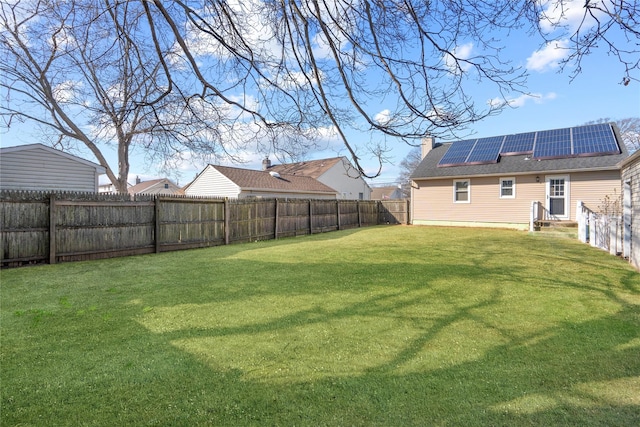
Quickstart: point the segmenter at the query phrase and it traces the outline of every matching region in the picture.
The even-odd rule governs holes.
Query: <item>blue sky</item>
[[[513,107],[505,109],[501,114],[487,118],[469,128],[465,133],[480,137],[574,126],[593,120],[604,118],[618,119],[640,116],[640,76],[637,71],[628,87],[621,84],[625,68],[613,57],[609,56],[603,51],[597,50],[582,62],[582,72],[572,79],[573,68],[569,67],[559,74],[558,61],[567,52],[554,46],[541,46],[539,41],[522,34],[512,33],[505,44],[504,58],[512,60],[515,65],[527,70],[529,75],[526,89],[529,95],[517,93],[507,95]],[[388,163],[383,166],[382,174],[371,183],[375,185],[394,182],[399,174],[398,165],[412,147],[400,141],[387,139],[389,151],[386,156]],[[9,146],[38,142],[38,135],[32,126],[25,124],[0,132],[1,146]],[[152,179],[160,176],[153,165],[147,164],[142,153],[133,152],[131,158],[130,182],[134,181],[137,175],[144,179]],[[466,87],[478,105],[483,105],[499,95],[493,86],[473,83]],[[338,140],[327,140],[326,150],[307,153],[307,159],[349,155]],[[184,163],[180,171],[179,185],[186,185],[205,165],[193,165]],[[262,155],[249,153],[245,157],[246,162],[235,166],[253,169],[260,169]],[[363,146],[376,137],[366,133],[357,134],[352,132],[349,137]],[[377,162],[363,151],[361,156],[363,165],[371,172],[377,170]],[[460,51],[467,50],[469,55],[476,54],[473,40],[469,40],[466,44],[459,46]],[[105,152],[112,166],[118,165],[114,150]],[[95,162],[88,151],[73,153]],[[379,106],[380,113],[384,114],[385,106],[383,101]]]

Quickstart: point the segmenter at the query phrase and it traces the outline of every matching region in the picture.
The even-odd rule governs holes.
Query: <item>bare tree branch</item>
[[[596,49],[604,49],[623,65],[623,84],[630,84],[640,66],[638,41],[640,37],[639,6],[636,1],[513,0],[453,0],[445,2],[412,0],[249,0],[243,2],[174,0],[67,0],[14,0],[0,5],[0,88],[4,97],[0,112],[6,126],[23,119],[49,128],[52,138],[63,144],[72,140],[89,148],[119,191],[126,191],[130,152],[142,150],[149,160],[170,168],[187,158],[239,160],[249,147],[278,156],[303,156],[328,134],[336,135],[363,176],[374,177],[380,174],[389,138],[413,144],[425,135],[450,138],[487,116],[499,113],[508,103],[490,103],[470,97],[469,87],[485,83],[504,98],[514,92],[526,93],[526,74],[501,56],[510,32],[531,31],[542,35],[541,42],[555,42],[568,49],[563,65],[575,64],[573,76],[581,70],[583,58]],[[105,147],[116,147],[119,163],[115,168],[105,160]],[[365,154],[378,159],[378,171],[366,172],[362,159]],[[366,134],[369,146],[360,142]]]

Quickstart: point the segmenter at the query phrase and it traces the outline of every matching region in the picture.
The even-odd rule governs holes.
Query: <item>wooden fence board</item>
[[[213,200],[178,198],[159,198],[158,219],[155,221],[159,223],[158,232],[158,243],[163,251],[183,245],[187,248],[213,246],[224,244],[224,210],[225,204],[224,200],[218,199]]]
[[[0,253],[3,266],[12,266],[27,262],[56,262],[113,257],[184,249],[296,236],[385,223],[406,223],[408,219],[408,205],[406,201],[376,201],[277,199],[246,199],[236,200],[148,195],[136,196],[133,201],[126,195],[107,195],[88,193],[57,193],[0,191]]]

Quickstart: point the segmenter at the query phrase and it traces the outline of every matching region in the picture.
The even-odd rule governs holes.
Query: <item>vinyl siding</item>
[[[219,197],[237,198],[240,193],[240,188],[214,168],[212,166],[208,166],[194,181],[185,191],[186,195],[196,196]]]
[[[589,172],[577,174],[571,174],[571,179],[572,219],[575,219],[575,207],[578,200],[581,200],[587,208],[596,212],[601,210],[606,195],[612,200],[621,197],[621,175],[620,171],[604,171],[600,172]]]
[[[631,228],[632,232],[631,239],[631,252],[629,255],[629,260],[634,267],[640,270],[640,195],[640,158],[636,155],[631,161],[623,167],[622,174],[622,183],[630,180],[631,188]]]
[[[460,178],[470,180],[470,203],[453,203],[453,182],[460,179],[451,178],[432,180],[415,180],[417,187],[413,189],[412,201],[412,218],[417,224],[421,221],[489,223],[512,224],[527,224],[529,220],[531,201],[539,201],[546,205],[546,175],[527,175]],[[575,208],[577,201],[581,200],[590,208],[596,210],[606,195],[614,196],[616,187],[618,196],[620,192],[620,174],[616,171],[604,171],[602,172],[584,172],[560,174],[569,176],[569,205],[570,219],[575,221]],[[500,198],[500,178],[515,178],[515,198]],[[540,182],[536,182],[536,176],[540,177]]]
[[[339,193],[337,197],[341,199],[351,199],[355,200],[359,199],[359,193],[363,193],[363,200],[370,200],[371,196],[371,189],[358,172],[346,159],[342,159],[323,174],[316,179],[322,183],[334,189]]]
[[[46,149],[38,148],[33,148],[17,151],[3,152],[0,158],[0,188],[18,190],[98,192],[98,172],[96,167],[73,159],[63,155],[58,155]]]

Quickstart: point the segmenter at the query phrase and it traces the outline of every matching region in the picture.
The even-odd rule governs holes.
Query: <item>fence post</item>
[[[309,206],[308,210],[309,214],[309,233],[310,235],[313,234],[313,229],[312,210],[312,201],[313,200],[309,199]]]
[[[49,197],[49,205],[50,209],[49,214],[49,264],[56,264],[56,217],[55,213],[56,209],[56,205],[55,200],[56,198],[54,193],[51,193]]]
[[[336,204],[337,222],[337,230],[340,230],[341,228],[340,208],[340,201],[338,200],[336,200]]]
[[[361,210],[360,201],[358,200],[356,200],[357,214],[358,226],[359,228],[362,227],[361,214]]]
[[[160,253],[160,209],[160,196],[156,195],[154,202],[155,202],[154,209],[155,214],[154,216],[155,222],[154,226],[155,242],[155,253]]]
[[[580,242],[586,243],[588,239],[587,232],[587,217],[584,205],[582,201],[577,201],[576,216],[578,223],[578,237]]]
[[[632,194],[631,189],[631,180],[626,180],[623,184],[623,257],[631,261],[631,257],[632,221],[632,211],[631,198]]]
[[[406,204],[406,225],[410,225],[411,224],[410,219],[410,203],[411,203],[410,199],[407,199]]]
[[[589,238],[591,246],[597,247],[597,230],[600,226],[600,225],[596,220],[596,216],[593,212],[589,212],[588,217],[589,215]]]
[[[224,200],[224,214],[223,212],[224,220],[223,224],[224,230],[224,241],[225,245],[229,245],[230,235],[230,228],[229,201],[228,197],[225,197]]]
[[[279,219],[278,221],[279,213],[279,201],[276,197],[275,202],[275,215],[274,234],[274,240],[277,240],[278,238],[278,225]]]
[[[538,203],[537,201],[533,201],[531,202],[530,213],[530,224],[529,231],[534,233],[535,229],[535,224],[538,219],[537,217]]]
[[[617,218],[611,217],[609,219],[609,250],[610,254],[616,256],[618,251],[617,252],[618,242],[618,222]]]

